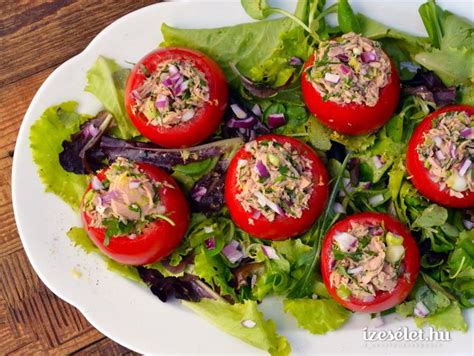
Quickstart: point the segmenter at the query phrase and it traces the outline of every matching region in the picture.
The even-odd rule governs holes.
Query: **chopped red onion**
[[[381,159],[381,157],[380,155],[377,155],[373,156],[373,161],[376,169],[381,169],[384,165],[384,164]]]
[[[345,214],[346,212],[346,210],[342,204],[338,202],[335,202],[333,208],[334,212],[342,214]]]
[[[191,195],[194,200],[198,202],[200,202],[202,198],[207,192],[207,188],[203,187],[205,186],[200,186],[198,189],[194,190],[193,191]]]
[[[334,258],[330,258],[330,270],[333,271],[336,265],[336,260]]]
[[[468,158],[466,158],[462,164],[460,169],[459,172],[460,176],[464,176],[467,172],[471,166],[472,163],[470,159]]]
[[[336,84],[339,82],[340,78],[340,76],[336,74],[330,73],[326,73],[324,79],[328,82]]]
[[[444,155],[441,150],[437,150],[435,153],[437,159],[441,161],[444,160],[445,160],[446,157]]]
[[[130,95],[134,100],[141,101],[140,95],[139,94],[137,90],[135,89],[131,91]]]
[[[474,222],[470,221],[471,220],[464,219],[463,222],[464,226],[468,229],[470,229],[468,230],[474,229]]]
[[[349,67],[343,64],[342,63],[339,67],[342,74],[346,75],[350,73],[351,71]]]
[[[260,117],[262,116],[262,112],[261,107],[257,104],[256,104],[252,107],[251,111],[257,116]]]
[[[274,129],[284,125],[286,122],[285,115],[282,113],[279,113],[275,114],[270,114],[268,117],[268,126],[270,129]]]
[[[98,191],[104,189],[104,187],[102,183],[97,177],[98,176],[93,176],[91,180],[91,186],[93,190]]]
[[[292,66],[299,66],[303,64],[304,63],[302,59],[298,57],[294,56],[290,58],[289,63]]]
[[[195,110],[193,109],[189,109],[187,110],[186,110],[181,119],[185,122],[190,120],[194,117],[195,113]]]
[[[238,120],[234,118],[232,118],[228,121],[227,125],[229,128],[233,128],[250,129],[254,127],[257,122],[256,118],[252,116],[249,117],[244,119],[242,119]]]
[[[207,239],[203,242],[205,242],[205,246],[208,250],[212,250],[215,249],[216,244],[215,239],[214,237],[211,237]]]
[[[419,301],[415,306],[414,311],[414,315],[422,318],[427,316],[430,312],[429,310],[422,301]]]
[[[378,194],[369,198],[368,201],[371,206],[375,206],[383,202],[385,199],[383,195],[384,194]]]
[[[457,153],[456,150],[457,152],[456,145],[453,143],[451,143],[450,146],[450,152],[451,158],[455,159],[457,157]]]
[[[360,182],[359,185],[362,189],[366,190],[370,188],[371,186],[371,182],[369,181],[362,181],[364,182]]]
[[[357,238],[350,234],[346,232],[341,232],[343,233],[337,233],[334,238],[338,244],[342,252],[348,252],[355,246],[357,242]]]
[[[442,138],[438,136],[434,136],[433,139],[437,147],[441,147],[442,145]]]
[[[103,206],[110,204],[111,200],[117,198],[119,194],[119,192],[115,191],[110,191],[100,196],[100,201]]]
[[[172,75],[177,74],[179,71],[177,67],[175,65],[171,64],[172,65],[169,65],[168,69],[168,73]]]
[[[268,178],[270,175],[270,174],[267,168],[262,161],[258,160],[257,162],[256,160],[256,165],[255,167],[260,177],[264,178]]]
[[[368,52],[363,52],[360,57],[361,57],[362,62],[366,63],[370,63],[376,61],[377,59],[376,53],[372,51]]]
[[[270,246],[263,245],[261,246],[262,250],[266,256],[270,259],[279,259],[279,257],[274,248]]]
[[[230,105],[232,111],[233,111],[237,118],[241,119],[245,119],[247,117],[247,113],[237,104],[234,104]]]
[[[368,229],[370,234],[374,236],[377,236],[384,235],[384,229],[380,226],[370,226]]]
[[[261,216],[262,215],[260,211],[256,210],[255,210],[252,215],[252,218],[255,219],[259,219]]]
[[[179,95],[183,92],[188,89],[189,81],[185,81],[179,84],[176,84],[175,89],[174,91],[175,95]]]
[[[163,85],[168,88],[172,88],[174,85],[173,79],[172,81],[170,77],[166,77],[168,78],[165,78],[162,82]]]
[[[466,138],[470,137],[473,131],[473,129],[471,128],[466,128],[460,131],[460,135],[464,138]]]
[[[336,55],[336,57],[342,62],[346,62],[346,64],[349,60],[349,57],[345,54],[344,53],[340,54]]]
[[[246,328],[254,328],[256,326],[256,322],[252,320],[244,320],[240,323]]]
[[[155,106],[157,109],[161,109],[166,107],[168,105],[169,101],[168,97],[164,95],[159,95],[156,100],[155,102]]]
[[[259,203],[262,207],[267,206],[271,209],[276,213],[280,215],[284,215],[284,212],[282,208],[273,202],[265,196],[260,192],[258,192],[258,191],[254,193]]]
[[[231,240],[222,250],[222,252],[227,259],[232,263],[237,263],[241,261],[244,256],[242,252],[240,250],[239,252],[240,245],[237,241],[233,240]]]
[[[353,275],[358,274],[364,271],[364,270],[363,266],[359,266],[357,267],[348,269],[347,271],[349,275],[350,274]]]

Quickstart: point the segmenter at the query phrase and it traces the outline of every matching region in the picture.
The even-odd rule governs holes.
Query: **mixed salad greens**
[[[214,29],[181,29],[162,24],[163,47],[185,47],[201,51],[216,61],[224,71],[231,89],[231,103],[258,118],[245,130],[236,129],[234,114],[229,107],[224,123],[207,144],[187,149],[161,149],[143,139],[131,123],[124,107],[124,89],[129,70],[118,65],[113,59],[99,57],[87,74],[86,90],[98,98],[106,111],[93,116],[77,113],[77,102],[70,101],[48,108],[31,128],[30,139],[33,157],[46,190],[57,195],[78,212],[91,173],[119,157],[150,163],[169,171],[187,194],[192,209],[191,222],[185,238],[179,247],[165,260],[140,267],[121,265],[101,253],[82,228],[76,227],[67,232],[71,241],[85,251],[101,254],[110,270],[147,286],[164,302],[173,297],[183,300],[183,304],[227,332],[254,346],[275,354],[289,354],[291,349],[287,339],[277,334],[275,322],[265,319],[257,306],[266,296],[277,295],[283,298],[284,311],[295,318],[299,326],[314,334],[323,334],[341,327],[352,314],[330,297],[321,279],[318,266],[322,239],[329,228],[342,216],[363,211],[383,212],[394,216],[409,227],[419,246],[421,257],[421,272],[414,289],[406,301],[382,314],[397,313],[405,317],[413,316],[418,327],[427,323],[438,328],[466,331],[468,327],[461,311],[474,306],[474,209],[450,209],[432,203],[418,193],[408,178],[405,165],[405,154],[408,141],[416,125],[430,112],[446,104],[459,103],[474,105],[474,72],[473,24],[464,18],[443,10],[432,0],[418,8],[429,37],[416,37],[388,27],[352,10],[347,0],[325,7],[325,0],[298,0],[294,15],[270,6],[266,0],[242,0],[243,7],[250,16],[261,21]],[[234,225],[223,202],[225,163],[244,142],[270,132],[297,137],[316,149],[327,165],[332,181],[332,191],[326,210],[310,230],[297,238],[272,242],[254,238]],[[326,128],[308,114],[300,90],[301,66],[322,40],[353,31],[379,42],[394,62],[402,81],[402,96],[395,114],[388,123],[375,133],[357,136],[346,136]],[[326,21],[326,15],[336,13],[339,25],[332,28]],[[265,19],[272,14],[285,15],[275,19]],[[420,300],[426,309],[419,311]]]

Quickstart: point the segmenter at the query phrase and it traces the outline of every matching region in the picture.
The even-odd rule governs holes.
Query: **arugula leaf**
[[[78,175],[65,171],[60,164],[59,159],[59,154],[63,149],[62,143],[66,140],[74,133],[78,131],[81,124],[88,120],[89,116],[79,114],[76,112],[77,102],[69,101],[46,109],[38,120],[31,126],[30,133],[30,146],[32,151],[33,161],[37,164],[38,173],[44,185],[47,192],[52,192],[58,196],[75,210],[79,211],[81,200],[87,187],[88,179],[87,175]]]
[[[349,4],[348,0],[339,0],[338,5],[338,13],[337,11],[338,19],[338,23],[341,30],[345,33],[353,32],[357,33],[361,33],[361,27],[358,19],[354,13],[350,5]]]
[[[113,115],[118,128],[113,133],[120,138],[129,139],[140,135],[130,120],[124,106],[124,97],[125,83],[128,76],[129,70],[121,67],[114,60],[101,56],[99,56],[95,63],[87,72],[87,84],[84,91],[92,93],[102,104]]]
[[[311,332],[313,334],[324,334],[330,331],[340,328],[348,319],[351,313],[335,301],[332,299],[288,299],[283,302],[285,312],[291,314],[296,320],[299,327],[304,328]]]
[[[263,315],[258,309],[255,301],[248,300],[241,304],[237,303],[232,305],[222,301],[218,301],[207,299],[203,299],[199,302],[195,303],[183,301],[182,304],[210,322],[220,329],[233,336],[238,338],[251,345],[268,352],[272,355],[289,355],[291,350],[290,346],[286,338],[278,335],[276,331],[276,324],[271,320],[264,320]],[[243,326],[248,325],[248,327]]]

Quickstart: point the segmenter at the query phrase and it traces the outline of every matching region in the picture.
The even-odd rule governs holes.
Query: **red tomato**
[[[305,102],[310,112],[324,125],[338,132],[349,135],[357,135],[369,133],[374,131],[381,127],[390,119],[396,108],[399,100],[400,90],[400,80],[395,66],[391,60],[391,75],[387,85],[380,90],[379,99],[376,105],[372,107],[353,103],[342,105],[329,100],[323,101],[322,97],[307,78],[306,69],[314,63],[314,55],[311,55],[305,64],[303,70],[303,74],[301,78],[302,91]]]
[[[390,216],[380,213],[365,212],[349,216],[332,226],[325,238],[322,246],[321,259],[321,272],[323,280],[331,296],[339,303],[345,307],[353,311],[366,312],[374,313],[389,309],[401,303],[408,295],[414,286],[420,267],[420,260],[418,247],[414,239],[404,225]],[[385,291],[377,291],[375,298],[371,301],[364,301],[351,297],[345,300],[338,296],[335,287],[330,285],[330,272],[331,274],[330,259],[331,249],[336,233],[349,231],[351,227],[351,223],[368,224],[372,225],[377,224],[383,224],[385,230],[403,237],[403,245],[405,249],[405,255],[401,263],[404,271],[400,276],[396,286],[393,291],[389,292]]]
[[[157,167],[147,164],[141,163],[137,163],[138,166],[148,177],[156,182],[165,182],[174,187],[174,189],[167,187],[161,188],[158,192],[160,200],[165,207],[169,217],[175,224],[175,226],[164,220],[159,218],[147,225],[143,230],[141,234],[132,239],[127,236],[123,236],[111,237],[108,246],[103,245],[105,237],[105,228],[100,228],[91,226],[92,219],[82,206],[82,217],[84,224],[89,236],[96,246],[104,253],[114,260],[120,263],[130,265],[143,265],[152,263],[170,254],[180,243],[186,233],[189,221],[189,211],[187,202],[184,195],[174,180],[166,173]],[[100,181],[105,179],[105,170],[100,172],[97,176]],[[85,194],[91,189],[90,183]]]
[[[242,148],[236,153],[228,167],[225,184],[225,200],[232,218],[238,227],[255,237],[272,240],[282,240],[296,236],[308,230],[319,216],[323,210],[326,204],[328,196],[328,174],[324,165],[314,151],[307,145],[296,139],[280,135],[271,134],[258,137],[255,141],[273,140],[281,144],[288,143],[303,156],[309,159],[313,162],[312,167],[312,172],[314,184],[312,193],[308,203],[308,208],[304,210],[301,217],[297,218],[277,215],[274,221],[270,222],[263,215],[258,218],[253,217],[253,212],[246,212],[236,197],[240,190],[238,186],[236,172],[237,168],[237,164],[240,159],[249,159],[251,154]],[[254,225],[249,224],[248,218],[253,218]]]
[[[466,194],[461,198],[450,196],[447,188],[441,190],[439,184],[431,180],[429,176],[429,171],[420,160],[416,148],[424,142],[424,134],[432,128],[432,121],[442,113],[457,111],[464,111],[470,115],[474,115],[474,106],[454,105],[436,111],[426,117],[416,128],[409,142],[407,151],[406,162],[407,169],[413,184],[419,191],[423,195],[429,199],[437,203],[448,207],[461,208],[465,208],[474,207],[474,192],[470,192]]]
[[[187,147],[196,145],[203,141],[215,132],[219,125],[227,105],[228,99],[228,87],[223,71],[215,62],[200,52],[183,48],[160,48],[144,56],[133,68],[126,85],[125,94],[125,105],[132,122],[141,134],[157,144],[166,147]],[[141,113],[135,115],[132,110],[135,100],[131,95],[132,91],[138,88],[147,77],[140,68],[144,66],[150,73],[154,72],[158,64],[169,60],[178,60],[190,62],[193,66],[204,74],[209,86],[209,101],[204,103],[203,107],[196,111],[195,116],[190,120],[171,127],[165,127],[150,125],[146,117]]]

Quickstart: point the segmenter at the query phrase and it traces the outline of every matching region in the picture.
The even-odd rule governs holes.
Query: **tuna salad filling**
[[[160,201],[158,192],[165,186],[171,189],[175,188],[166,183],[154,182],[134,163],[122,158],[118,158],[105,173],[105,179],[101,180],[94,176],[91,182],[91,189],[87,194],[85,201],[85,210],[92,219],[91,226],[106,229],[106,239],[103,244],[108,245],[110,237],[122,235],[127,235],[131,238],[135,238],[147,224],[159,218],[163,219],[174,225],[172,221],[167,217],[165,207]]]
[[[308,201],[313,190],[312,161],[295,151],[289,143],[281,144],[272,140],[257,142],[253,141],[246,144],[245,150],[251,154],[251,158],[238,160],[237,175],[238,186],[240,191],[237,198],[246,212],[253,212],[253,218],[248,219],[251,224],[262,215],[271,222],[279,215],[300,218],[304,210],[308,208]]]
[[[324,101],[328,100],[340,104],[346,104],[353,103],[372,107],[378,103],[380,89],[387,85],[391,72],[391,65],[390,60],[378,43],[355,33],[347,33],[340,37],[320,44],[319,48],[314,53],[314,64],[307,68],[308,79],[322,97]]]
[[[418,156],[428,170],[431,180],[439,184],[441,190],[447,189],[450,195],[456,197],[463,198],[466,193],[474,192],[474,164],[473,160],[474,154],[474,116],[461,111],[459,112],[449,112],[439,115],[433,122],[433,126],[429,131],[424,134],[424,142],[417,147]]]
[[[345,232],[339,232],[335,236],[330,257],[331,270],[330,279],[331,286],[336,288],[338,296],[345,300],[351,297],[365,301],[371,301],[379,291],[391,292],[396,286],[401,270],[401,262],[404,256],[403,237],[384,230],[383,225],[365,225],[357,223],[352,223],[351,229]]]
[[[176,60],[169,60],[159,64],[154,72],[145,79],[141,86],[131,93],[135,102],[135,104],[132,109],[135,113],[141,113],[148,119],[148,123],[155,126],[171,127],[191,120],[195,117],[196,113],[205,103],[209,101],[209,86],[204,74],[189,62]]]

